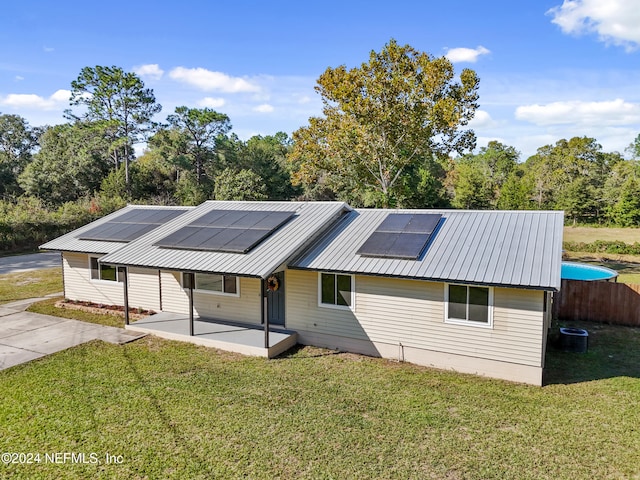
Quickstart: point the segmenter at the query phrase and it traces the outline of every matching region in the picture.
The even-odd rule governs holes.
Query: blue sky
[[[84,66],[113,65],[138,73],[164,107],[158,119],[162,121],[178,106],[211,107],[230,116],[234,131],[241,139],[283,131],[289,134],[307,123],[309,117],[321,114],[321,100],[314,90],[315,81],[328,66],[357,66],[368,60],[370,50],[380,51],[391,38],[436,56],[448,55],[458,71],[472,67],[480,76],[479,109],[472,124],[478,138],[478,149],[494,139],[517,148],[524,160],[541,146],[575,136],[594,136],[606,151],[623,151],[640,132],[640,0],[449,1],[444,2],[399,0],[356,2],[328,0],[323,2],[255,1],[216,2],[212,1],[148,2],[114,0],[110,2],[24,0],[4,3],[0,32],[0,112],[23,115],[32,126],[62,123],[71,84]]]

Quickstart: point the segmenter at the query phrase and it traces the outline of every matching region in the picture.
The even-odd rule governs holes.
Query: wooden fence
[[[640,285],[597,281],[562,280],[561,290],[554,298],[553,310],[554,318],[566,320],[586,320],[614,324],[634,326],[640,326]]]

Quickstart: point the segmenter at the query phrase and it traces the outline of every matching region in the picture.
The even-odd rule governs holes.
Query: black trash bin
[[[586,353],[588,349],[588,334],[587,330],[576,328],[560,328],[560,350],[567,352]]]

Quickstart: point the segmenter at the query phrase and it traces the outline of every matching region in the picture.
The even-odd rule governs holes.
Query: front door
[[[267,310],[268,320],[270,324],[284,326],[285,324],[285,310],[284,287],[284,272],[278,272],[271,275],[267,281]],[[276,282],[272,281],[275,277]]]

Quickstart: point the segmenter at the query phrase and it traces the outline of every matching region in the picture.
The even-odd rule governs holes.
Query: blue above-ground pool
[[[605,267],[593,265],[574,262],[562,262],[561,267],[561,278],[568,280],[599,281],[597,280],[614,280],[619,274],[615,271]]]

